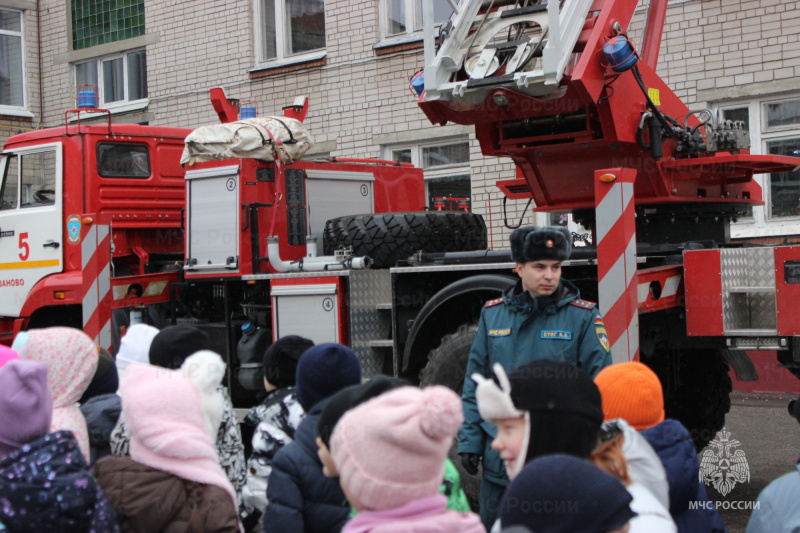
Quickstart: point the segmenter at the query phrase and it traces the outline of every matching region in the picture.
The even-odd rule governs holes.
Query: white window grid
[[[22,93],[22,99],[23,101],[21,106],[4,105],[0,105],[0,113],[7,112],[13,112],[27,108],[26,73],[26,66],[25,62],[26,54],[26,45],[24,37],[25,27],[25,21],[24,12],[17,10],[1,7],[0,11],[4,11],[18,14],[20,19],[20,32],[0,29],[0,35],[5,35],[20,38],[20,45],[22,68],[22,79],[20,80]]]
[[[255,37],[256,63],[260,65],[269,65],[279,63],[292,63],[306,61],[324,57],[325,48],[294,54],[289,53],[289,38],[287,30],[288,24],[288,17],[286,7],[286,0],[254,0]],[[265,2],[274,3],[275,20],[284,22],[275,24],[276,58],[265,57],[265,48],[266,42],[265,33],[266,29],[261,25],[265,15],[264,6]]]
[[[767,143],[771,141],[800,138],[800,124],[767,127],[764,107],[769,104],[800,99],[800,93],[796,94],[732,101],[716,104],[711,107],[721,118],[724,111],[747,108],[750,128],[751,153],[757,155],[768,154]],[[754,179],[762,188],[765,205],[753,207],[753,217],[745,217],[732,224],[731,232],[732,238],[760,237],[796,234],[800,234],[800,216],[771,216],[771,193],[770,174],[755,174]]]
[[[426,201],[429,196],[428,183],[440,179],[464,175],[471,176],[470,164],[469,160],[464,162],[438,165],[427,168],[423,167],[423,150],[427,148],[441,148],[449,146],[464,144],[469,145],[469,139],[465,137],[459,138],[444,139],[433,142],[407,145],[395,145],[384,147],[384,158],[388,160],[394,160],[393,154],[397,152],[410,151],[411,158],[411,162],[415,167],[422,168],[424,176]]]
[[[435,1],[433,0],[381,0],[380,6],[381,10],[380,16],[381,24],[381,35],[388,38],[397,37],[417,33],[421,36],[422,26],[422,1]],[[390,16],[392,11],[392,4],[400,2],[404,7],[406,32],[392,32]]]
[[[129,54],[145,51],[143,49],[134,49],[115,54],[97,57],[88,60],[75,63],[73,67],[73,78],[75,88],[80,83],[77,78],[77,66],[94,63],[95,73],[100,107],[104,107],[112,110],[119,110],[126,106],[139,107],[147,104],[149,99],[147,97],[134,100],[129,100],[129,71],[128,58]],[[106,98],[105,91],[103,62],[116,60],[121,58],[123,62],[123,74],[122,78],[124,99],[108,102]],[[146,71],[142,73],[146,76]]]

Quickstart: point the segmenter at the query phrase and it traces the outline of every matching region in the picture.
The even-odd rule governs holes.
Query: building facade
[[[504,200],[494,181],[514,178],[514,166],[505,160],[483,157],[471,128],[454,125],[432,126],[419,109],[408,80],[423,66],[421,11],[421,0],[0,0],[0,141],[19,131],[63,124],[65,110],[74,108],[78,85],[95,85],[99,88],[100,107],[111,110],[114,121],[195,128],[218,121],[209,101],[209,89],[222,86],[228,97],[252,103],[262,115],[278,114],[299,95],[309,96],[310,110],[306,123],[316,143],[309,156],[371,157],[411,162],[424,168],[430,207],[439,202],[456,209],[458,198],[466,198],[472,210],[483,215],[490,230],[490,248],[506,248],[508,229],[520,224],[563,222],[564,216],[533,213],[526,200]],[[800,3],[775,0],[679,0],[670,2],[658,70],[664,79],[693,110],[708,108],[728,118],[749,122],[754,153],[800,154]],[[793,240],[800,232],[800,172],[760,176],[767,204],[735,224],[732,233],[735,238]],[[433,0],[437,20],[445,20],[451,12],[447,0]],[[643,0],[630,34],[634,38],[648,4]]]

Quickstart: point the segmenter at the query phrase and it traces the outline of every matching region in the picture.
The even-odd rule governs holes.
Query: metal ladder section
[[[358,357],[361,364],[363,377],[368,378],[383,372],[387,356],[392,359],[394,347],[392,324],[393,301],[390,273],[388,269],[350,270],[349,275],[349,322],[350,346]]]
[[[530,96],[545,96],[556,91],[568,65],[592,4],[592,0],[565,0],[562,7],[557,0],[522,8],[490,10],[493,5],[503,1],[471,0],[460,0],[457,5],[453,1],[454,12],[449,21],[443,24],[439,33],[435,23],[433,2],[423,2],[423,19],[425,62],[424,78],[425,86],[425,101],[443,100],[480,105],[497,85],[503,85]],[[438,32],[440,41],[438,52],[435,41]],[[460,73],[463,67],[466,75]]]

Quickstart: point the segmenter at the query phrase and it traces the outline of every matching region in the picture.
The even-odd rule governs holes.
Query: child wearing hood
[[[20,358],[45,363],[48,369],[48,386],[53,400],[53,412],[50,431],[68,430],[73,433],[85,462],[90,463],[90,448],[87,425],[84,417],[77,403],[89,386],[96,373],[99,361],[98,348],[87,335],[79,330],[67,327],[49,327],[51,328],[28,330],[26,339],[20,348]]]
[[[244,448],[239,427],[227,389],[218,382],[214,390],[207,392],[216,401],[217,396],[224,406],[216,437],[216,445],[220,463],[238,493],[244,484],[246,475],[246,465],[244,457]],[[183,367],[190,356],[200,351],[208,350],[209,342],[208,336],[200,329],[185,325],[177,325],[164,328],[153,337],[149,345],[149,363],[158,367],[175,370]],[[123,411],[111,435],[111,451],[114,456],[129,456],[129,434]],[[122,340],[128,338],[129,331]],[[140,365],[130,365],[129,369]]]
[[[96,533],[113,533],[119,531],[114,511],[105,495],[93,478],[81,454],[76,440],[70,431],[60,431],[49,433],[53,408],[47,377],[48,369],[44,363],[24,360],[11,360],[0,368],[0,530],[23,532],[90,531]]]
[[[497,425],[497,436],[492,443],[492,448],[498,451],[505,464],[508,477],[513,481],[528,461],[547,454],[562,453],[589,460],[624,483],[632,498],[631,509],[639,515],[630,521],[630,533],[676,533],[676,526],[669,513],[648,488],[630,478],[625,458],[621,452],[624,436],[616,432],[608,435],[601,431],[603,416],[600,392],[588,373],[567,363],[543,359],[518,367],[507,376],[501,365],[494,365],[494,379],[487,379],[476,373],[471,378],[477,382],[476,397],[481,418]],[[499,530],[499,525],[495,524],[493,530]]]
[[[447,498],[440,491],[446,457],[463,419],[460,399],[453,391],[439,385],[421,390],[415,387],[403,387],[388,391],[347,411],[335,426],[330,441],[330,453],[340,477],[340,484],[348,500],[359,513],[345,525],[341,533],[486,533],[478,515],[446,510]]]
[[[194,357],[199,366],[203,359],[218,360],[211,372],[202,371],[193,376],[185,370],[171,370],[149,365],[134,365],[127,369],[121,385],[123,408],[130,434],[130,457],[108,456],[98,461],[94,468],[98,481],[114,506],[123,531],[147,533],[158,531],[206,531],[240,533],[236,492],[219,463],[214,444],[214,438],[223,407],[222,403],[206,396],[201,389],[216,387],[225,370],[219,355],[203,350],[186,361],[191,365]]]

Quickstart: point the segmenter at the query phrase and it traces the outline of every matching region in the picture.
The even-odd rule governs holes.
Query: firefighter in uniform
[[[508,371],[536,359],[547,358],[571,363],[593,376],[611,363],[609,343],[604,323],[595,303],[579,299],[578,287],[561,277],[561,262],[569,258],[572,246],[572,235],[566,228],[533,226],[514,230],[510,236],[511,252],[520,280],[499,298],[486,303],[481,315],[478,328],[470,353],[462,396],[465,419],[459,434],[458,451],[466,471],[475,474],[482,459],[483,475],[480,492],[480,513],[483,522],[489,530],[495,520],[500,499],[508,481],[499,453],[490,447],[496,435],[496,427],[480,418],[475,397],[475,383],[470,377],[475,371],[491,379],[493,365],[498,362]]]

